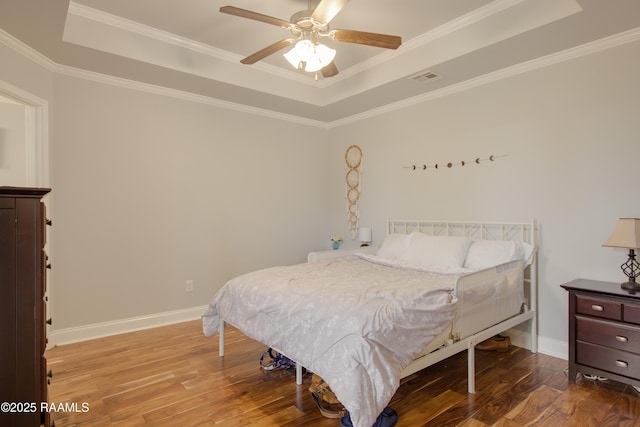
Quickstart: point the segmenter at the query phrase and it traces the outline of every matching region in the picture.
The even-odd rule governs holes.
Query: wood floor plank
[[[303,385],[298,386],[290,373],[282,371],[264,372],[259,366],[258,359],[266,348],[232,328],[226,330],[226,357],[218,357],[218,337],[204,337],[200,321],[194,321],[57,347],[48,351],[46,357],[54,374],[49,390],[50,402],[87,402],[89,412],[51,413],[57,427],[149,426],[186,427],[252,426],[265,427],[338,427],[338,420],[321,417],[308,391],[310,376],[305,376]],[[466,352],[459,354],[404,379],[389,404],[399,413],[398,427],[433,426],[485,427],[490,426],[619,426],[640,427],[640,400],[636,391],[629,386],[611,381],[588,381],[582,378],[570,383],[565,372],[567,361],[513,347],[506,353],[476,351],[476,394],[467,394]]]
[[[533,425],[544,415],[545,411],[558,397],[561,393],[560,391],[544,385],[527,395],[525,399],[504,416],[505,418],[510,419],[522,425]]]
[[[472,418],[469,418],[465,419],[461,422],[457,424],[457,426],[462,427],[488,427],[487,425],[479,421]]]

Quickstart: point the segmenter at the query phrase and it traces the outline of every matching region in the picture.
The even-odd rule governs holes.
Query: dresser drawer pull
[[[604,307],[600,305],[599,305],[594,304],[591,306],[592,310],[596,311],[600,311],[600,312],[604,311]]]
[[[628,342],[628,338],[624,336],[616,335],[616,337],[615,337],[617,341],[622,342]]]
[[[616,360],[615,364],[619,367],[624,368],[628,367],[628,363],[624,361],[618,360]]]

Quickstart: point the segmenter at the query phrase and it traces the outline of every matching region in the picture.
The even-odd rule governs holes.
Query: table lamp
[[[640,248],[640,218],[619,218],[615,228],[611,235],[603,245],[607,247],[616,247],[629,249],[628,259],[620,266],[626,276],[630,280],[621,284],[621,288],[626,290],[635,291],[640,290],[640,284],[636,283],[636,279],[640,274],[640,264],[636,261],[635,249]]]
[[[359,239],[361,242],[361,247],[365,246],[369,246],[369,242],[370,244],[372,240],[372,229],[368,227],[360,227],[359,230]]]

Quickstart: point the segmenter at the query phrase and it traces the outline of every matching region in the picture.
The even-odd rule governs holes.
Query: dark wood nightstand
[[[577,279],[561,286],[569,292],[569,379],[575,381],[577,373],[601,376],[635,386],[640,388],[640,295],[630,293],[621,288],[619,283]]]

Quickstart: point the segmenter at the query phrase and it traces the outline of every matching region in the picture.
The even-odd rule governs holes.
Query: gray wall
[[[60,76],[55,82],[55,146],[52,152],[54,198],[55,287],[53,292],[58,328],[65,328],[207,304],[217,289],[233,276],[252,270],[278,264],[302,262],[310,249],[322,248],[328,234],[323,224],[330,211],[326,203],[329,189],[325,179],[330,147],[319,133],[312,133],[302,126],[161,96]],[[185,280],[194,280],[194,293],[185,293]]]

